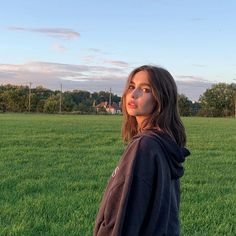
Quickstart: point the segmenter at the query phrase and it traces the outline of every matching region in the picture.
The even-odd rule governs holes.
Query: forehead
[[[144,71],[140,71],[138,72],[132,77],[130,82],[137,84],[150,84],[149,81],[149,77],[148,72],[143,70]]]

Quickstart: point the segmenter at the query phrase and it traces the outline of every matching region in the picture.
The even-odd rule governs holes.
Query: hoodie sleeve
[[[136,156],[135,161],[132,181],[130,186],[130,190],[126,198],[127,202],[126,206],[124,209],[124,217],[121,232],[121,236],[138,235],[165,235],[169,224],[171,199],[171,179],[169,167],[166,161],[165,154],[159,145],[151,139],[144,137],[140,142]]]
[[[125,216],[122,229],[121,232],[122,232],[121,236],[136,235],[141,235],[141,231],[142,227],[143,226],[145,221],[145,216],[147,215],[150,199],[151,201],[151,186],[144,181],[136,177],[134,177],[132,183],[132,184],[128,198],[128,201],[127,206],[125,210]]]

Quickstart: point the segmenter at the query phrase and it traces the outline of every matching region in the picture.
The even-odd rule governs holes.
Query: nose
[[[138,88],[136,88],[132,90],[131,95],[132,98],[138,98],[140,96],[140,92]]]

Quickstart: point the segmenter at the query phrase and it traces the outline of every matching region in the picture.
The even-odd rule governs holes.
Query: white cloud
[[[64,77],[61,79],[67,81],[82,82],[87,82],[90,80],[86,79],[82,79],[78,77],[68,76]]]
[[[178,79],[176,80],[180,82],[191,83],[199,82],[203,83],[206,82],[208,83],[209,81],[203,78],[198,76],[186,75],[178,75],[174,77]]]
[[[129,65],[127,62],[115,60],[105,60],[104,62],[108,64],[109,64],[121,67],[128,67]]]
[[[27,28],[21,27],[12,26],[8,27],[9,30],[18,31],[28,32],[39,33],[47,35],[47,36],[59,38],[71,40],[71,39],[75,39],[80,37],[80,33],[77,32],[72,30],[73,29],[61,28]]]
[[[87,63],[91,63],[94,62],[95,58],[95,57],[91,55],[88,55],[82,58],[83,62]]]
[[[101,50],[96,48],[89,48],[88,51],[98,53],[102,52],[101,51]]]
[[[54,43],[52,46],[53,49],[60,52],[66,52],[67,50],[67,48],[62,45],[58,43]]]

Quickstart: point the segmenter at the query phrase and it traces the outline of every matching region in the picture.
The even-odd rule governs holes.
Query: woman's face
[[[136,118],[137,122],[139,126],[140,126],[143,121],[144,120],[150,116],[150,115],[153,111],[156,103],[152,94],[151,86],[148,79],[148,73],[145,71],[140,71],[135,74],[131,80],[129,85],[128,86],[128,90],[126,94],[126,103],[125,101],[127,113],[131,116],[137,117]]]

